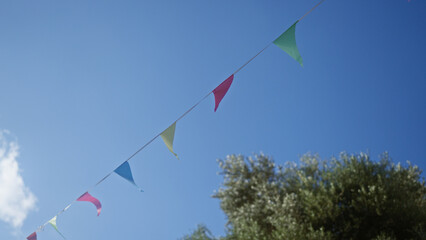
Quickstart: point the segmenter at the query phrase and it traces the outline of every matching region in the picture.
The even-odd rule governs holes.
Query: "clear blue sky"
[[[214,99],[212,95],[177,124],[174,148],[181,160],[176,160],[159,138],[130,162],[135,180],[146,191],[142,193],[114,174],[91,193],[103,203],[102,214],[97,218],[95,209],[90,203],[77,203],[58,218],[58,227],[68,239],[175,239],[187,233],[199,223],[204,223],[217,235],[223,234],[226,220],[219,206],[219,201],[210,197],[222,181],[216,159],[235,153],[249,155],[262,152],[273,157],[279,163],[298,160],[299,155],[309,152],[318,153],[325,159],[344,151],[351,153],[368,152],[376,159],[381,152],[388,151],[395,162],[411,161],[425,170],[426,118],[426,0],[377,0],[347,1],[327,0],[297,25],[296,38],[304,63],[303,68],[278,47],[272,46],[239,73],[217,112],[213,113]],[[187,109],[290,26],[318,1],[307,0],[265,1],[247,0],[227,1],[4,1],[0,3],[0,129],[8,129],[18,141],[20,149],[19,164],[25,184],[37,198],[37,211],[30,212],[22,227],[22,234],[17,238],[8,224],[0,221],[0,239],[24,238],[91,186],[159,132],[163,130]],[[40,240],[60,239],[59,235],[48,226],[39,236]]]

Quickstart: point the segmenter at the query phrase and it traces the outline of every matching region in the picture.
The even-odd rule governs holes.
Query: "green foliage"
[[[337,159],[323,160],[314,155],[306,155],[301,158],[299,164],[289,163],[284,166],[276,166],[270,157],[257,154],[254,158],[232,155],[219,162],[224,178],[223,185],[214,196],[220,200],[222,209],[228,217],[227,235],[221,239],[228,240],[320,239],[374,239],[378,240],[407,239],[426,239],[426,187],[419,168],[408,163],[406,167],[392,163],[385,152],[379,161],[372,161],[367,154],[349,155],[344,153]],[[186,239],[215,239],[213,238],[190,238]]]
[[[217,238],[214,238],[209,230],[204,225],[200,224],[200,226],[199,224],[196,230],[195,230],[189,235],[184,236],[181,240],[214,240]]]

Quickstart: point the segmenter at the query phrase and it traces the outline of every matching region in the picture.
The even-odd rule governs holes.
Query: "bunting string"
[[[156,139],[161,136],[165,144],[172,154],[178,159],[179,159],[173,148],[173,144],[175,132],[176,124],[179,121],[195,108],[208,97],[213,93],[215,97],[215,106],[214,111],[216,111],[220,103],[228,91],[233,81],[235,75],[244,68],[252,61],[268,48],[272,44],[276,45],[297,61],[303,66],[302,59],[296,45],[295,34],[295,28],[297,23],[299,22],[326,0],[322,0],[307,12],[289,28],[277,38],[268,44],[255,55],[235,71],[225,80],[212,91],[209,92],[174,121],[173,123],[142,146],[117,167],[105,176],[78,198],[73,201],[60,211],[52,218],[37,228],[38,229],[27,237],[28,240],[37,240],[37,232],[43,231],[46,225],[49,224],[64,238],[65,238],[58,229],[56,223],[57,217],[69,209],[76,201],[85,201],[93,203],[97,210],[97,215],[99,216],[102,206],[100,201],[89,193],[92,189],[96,187],[109,177],[113,173],[115,173],[131,183],[142,192],[144,192],[134,181],[130,166],[128,162]]]
[[[244,68],[247,65],[259,55],[265,50],[272,44],[272,42],[270,43],[259,52],[254,56],[250,59],[244,64],[233,73],[232,75],[234,75]]]
[[[300,21],[304,18],[315,9],[326,0],[322,0],[317,4],[300,18],[298,21]]]

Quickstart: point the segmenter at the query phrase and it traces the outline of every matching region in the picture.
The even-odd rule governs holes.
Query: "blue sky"
[[[305,0],[291,1],[195,1],[4,1],[0,3],[0,129],[9,130],[8,141],[19,145],[19,175],[37,200],[20,227],[16,228],[6,221],[0,221],[0,239],[23,239],[112,170],[155,135],[165,129],[180,115],[250,58],[289,27],[318,1]],[[181,160],[176,160],[159,138],[130,161],[135,181],[146,191],[142,193],[115,174],[90,193],[103,203],[102,214],[97,218],[95,208],[89,203],[77,203],[57,218],[58,227],[68,239],[177,239],[196,227],[197,223],[204,223],[217,235],[223,234],[226,220],[219,207],[219,202],[211,197],[222,181],[216,160],[232,153],[248,155],[262,152],[273,157],[279,163],[296,160],[306,152],[319,153],[323,159],[338,155],[342,150],[350,153],[369,152],[375,160],[381,152],[388,151],[395,162],[410,161],[425,170],[424,152],[426,141],[426,59],[426,0],[327,1],[297,25],[296,38],[304,63],[303,68],[274,44],[234,77],[234,83],[215,114],[212,95],[177,124],[174,147]],[[52,228],[48,227],[38,237],[43,240],[61,238]]]

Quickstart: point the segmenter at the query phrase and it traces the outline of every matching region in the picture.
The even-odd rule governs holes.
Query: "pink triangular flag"
[[[230,87],[233,81],[234,75],[232,75],[229,77],[218,86],[212,91],[214,93],[215,99],[215,107],[214,111],[216,112],[217,109],[221,101],[226,94]]]
[[[99,217],[101,210],[102,207],[100,201],[92,196],[87,192],[85,193],[76,200],[79,201],[87,201],[92,203],[96,206],[98,215]]]
[[[37,236],[36,232],[34,232],[26,238],[28,239],[26,240],[37,240]]]

